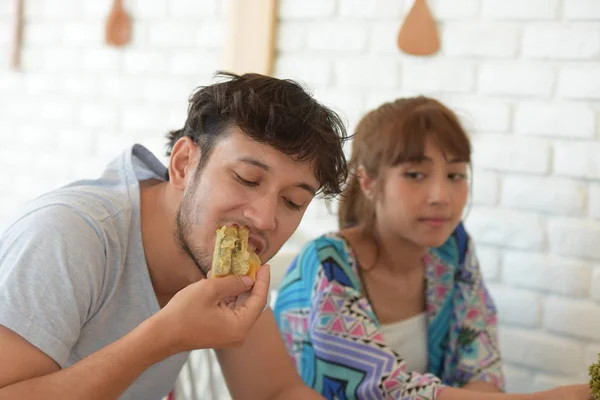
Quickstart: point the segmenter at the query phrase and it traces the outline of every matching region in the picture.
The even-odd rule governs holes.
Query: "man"
[[[347,134],[337,115],[316,102],[296,83],[255,74],[237,75],[225,74],[225,81],[199,89],[191,98],[185,127],[168,134],[168,169],[147,150],[137,144],[110,163],[100,179],[79,181],[33,200],[8,226],[0,242],[0,399],[160,399],[170,391],[190,349],[215,348],[232,396],[245,399],[299,399],[320,398],[303,385],[285,349],[271,312],[266,306],[269,281],[269,266],[261,266],[255,283],[239,277],[205,279],[210,272],[216,229],[225,224],[236,223],[250,228],[250,241],[265,264],[294,232],[314,195],[337,195],[348,173],[342,147]]]

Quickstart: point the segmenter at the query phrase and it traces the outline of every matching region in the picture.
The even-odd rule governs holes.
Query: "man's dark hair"
[[[225,135],[230,128],[237,127],[251,139],[264,143],[300,161],[313,163],[315,175],[320,185],[319,194],[325,197],[332,197],[340,193],[348,175],[347,162],[343,150],[343,144],[348,138],[343,122],[335,112],[320,104],[295,81],[279,79],[258,74],[237,75],[230,73],[220,72],[215,76],[226,79],[212,85],[197,88],[189,100],[188,114],[184,128],[168,133],[167,155],[170,156],[175,143],[182,137],[189,137],[200,146],[202,155],[199,170],[205,165],[216,142]]]

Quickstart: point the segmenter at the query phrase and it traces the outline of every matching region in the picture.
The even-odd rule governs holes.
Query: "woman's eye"
[[[455,181],[459,181],[466,180],[466,174],[462,173],[453,173],[455,174],[450,174],[448,175],[451,180]]]
[[[424,178],[425,175],[423,173],[417,172],[408,172],[404,173],[404,175],[405,177],[412,180],[416,180]]]
[[[254,187],[258,186],[258,182],[250,181],[243,178],[240,175],[236,174],[235,175],[235,179],[242,184],[246,186],[253,187]]]

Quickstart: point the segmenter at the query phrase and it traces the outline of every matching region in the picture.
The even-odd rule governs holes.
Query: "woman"
[[[453,112],[437,101],[426,97],[415,97],[387,103],[368,113],[357,126],[350,163],[354,172],[342,197],[339,210],[340,231],[322,236],[307,245],[289,268],[282,283],[275,308],[275,315],[286,344],[304,381],[328,399],[399,399],[478,400],[589,399],[588,385],[573,385],[541,393],[518,395],[502,394],[504,382],[496,332],[496,310],[482,279],[473,245],[461,222],[469,191],[468,179],[471,157],[470,141]]]

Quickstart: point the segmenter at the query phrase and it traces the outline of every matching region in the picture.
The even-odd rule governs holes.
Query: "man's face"
[[[222,225],[233,223],[247,226],[250,231],[250,244],[254,246],[261,261],[265,263],[274,256],[297,228],[305,211],[319,186],[310,163],[297,161],[269,146],[250,139],[234,127],[230,133],[216,143],[199,176],[192,176],[188,181],[177,217],[178,238],[182,247],[205,274],[210,270],[216,231]]]

